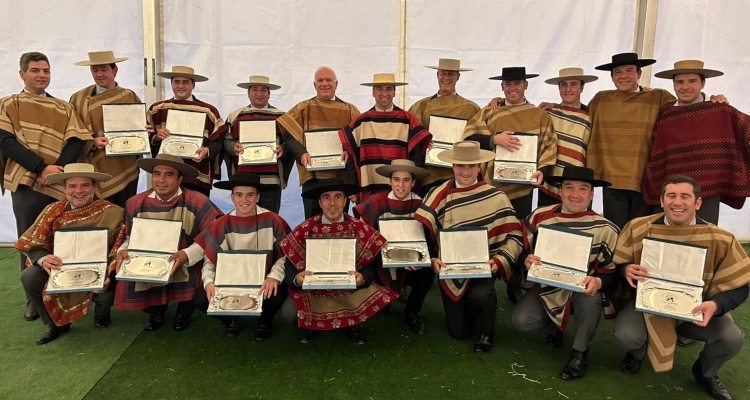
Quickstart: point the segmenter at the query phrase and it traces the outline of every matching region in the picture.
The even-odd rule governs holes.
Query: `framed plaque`
[[[198,111],[191,111],[172,109],[168,109],[167,114],[166,129],[170,130],[170,136],[164,139],[161,144],[159,149],[159,153],[168,154],[182,158],[191,159],[196,157],[196,151],[203,146],[206,114]]]
[[[261,120],[259,121],[239,121],[239,141],[242,145],[244,149],[243,153],[239,155],[239,160],[238,165],[271,165],[277,163],[275,149],[277,144],[276,135],[276,120]]]
[[[440,252],[440,259],[447,265],[440,270],[439,279],[457,279],[480,278],[488,278],[492,276],[490,265],[486,263],[489,259],[489,246],[487,229],[483,227],[467,227],[465,228],[453,228],[440,230],[439,234]]]
[[[429,165],[435,167],[452,168],[452,164],[439,160],[437,156],[441,152],[452,149],[454,143],[461,140],[468,120],[447,116],[431,115],[429,121],[429,130],[433,137],[433,147],[426,152],[425,165]]]
[[[537,231],[534,255],[541,257],[541,264],[534,264],[529,268],[527,277],[528,281],[534,282],[578,292],[582,292],[584,288],[583,281],[587,275],[594,234],[558,226],[547,226],[541,225]]]
[[[102,105],[104,133],[109,142],[105,148],[105,155],[110,156],[143,155],[150,153],[150,148],[148,132],[144,129],[146,122],[146,105],[141,103],[125,104],[108,104]]]
[[[337,289],[356,289],[356,277],[347,273],[356,270],[356,238],[306,238],[306,270],[315,274],[305,276],[302,288],[306,290]]]
[[[107,278],[108,230],[104,228],[58,229],[54,235],[53,254],[62,260],[62,267],[58,270],[51,270],[47,286],[47,293],[53,294],[104,290],[104,282]]]
[[[310,171],[345,169],[345,164],[342,159],[343,147],[338,134],[338,129],[325,129],[305,132],[305,145],[307,150],[311,157],[311,165],[305,167]]]
[[[128,252],[130,259],[123,262],[117,275],[117,280],[164,284],[168,283],[171,276],[171,271],[174,265],[174,261],[169,261],[170,256],[178,250],[182,227],[182,221],[174,221],[153,219],[134,217],[128,247]]]
[[[381,219],[379,222],[380,233],[385,237],[388,242],[387,247],[381,251],[381,255],[384,268],[423,267],[431,267],[431,263],[428,250],[423,227],[421,223],[411,218],[391,218],[389,219]]]
[[[702,313],[692,314],[692,309],[703,302],[703,273],[705,266],[708,248],[700,246],[654,238],[644,237],[640,264],[648,269],[649,275],[645,280],[638,282],[636,294],[636,310],[643,312],[686,321],[703,321]]]
[[[494,162],[493,177],[493,181],[505,183],[531,184],[532,180],[532,176],[537,170],[537,157],[538,135],[520,132],[514,132],[514,136],[520,140],[520,149],[516,151],[510,151],[501,146],[495,146],[496,153]]]
[[[217,254],[216,276],[214,281],[215,293],[209,304],[207,313],[214,315],[233,315],[237,316],[248,315],[260,315],[262,311],[263,296],[259,291],[264,280],[269,251],[225,251]]]

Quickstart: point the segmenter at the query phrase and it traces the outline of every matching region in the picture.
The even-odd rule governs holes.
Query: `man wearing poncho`
[[[490,351],[494,340],[497,299],[494,286],[495,278],[501,278],[507,283],[513,265],[522,248],[521,226],[507,196],[500,190],[478,179],[482,164],[494,159],[494,153],[480,149],[479,143],[471,141],[462,141],[454,144],[453,150],[441,152],[438,156],[442,161],[453,164],[454,178],[432,189],[425,198],[415,216],[424,226],[433,268],[438,276],[445,265],[439,257],[439,231],[448,228],[471,227],[487,227],[490,260],[487,260],[493,276],[489,278],[440,280],[441,292],[449,336],[462,341],[473,334],[469,315],[478,315],[480,330],[474,349],[475,353],[482,354]]]
[[[97,328],[105,328],[111,323],[110,310],[114,300],[114,285],[110,285],[116,264],[116,252],[124,237],[123,209],[109,202],[94,197],[96,183],[108,180],[110,175],[94,172],[93,165],[80,163],[67,164],[63,173],[50,174],[47,180],[64,186],[66,199],[51,204],[44,209],[35,222],[19,239],[15,246],[30,261],[20,277],[27,297],[39,312],[46,329],[36,343],[42,345],[54,340],[63,332],[69,330],[70,324],[86,315],[92,301],[96,304],[94,324]],[[107,254],[108,265],[103,291],[59,294],[46,294],[46,287],[51,270],[60,269],[64,261],[54,254],[54,235],[59,229],[104,227],[108,229]]]
[[[677,175],[666,180],[662,187],[661,204],[665,212],[636,219],[628,224],[620,234],[616,248],[614,261],[631,287],[636,288],[636,283],[649,275],[648,269],[640,264],[644,238],[648,237],[707,247],[708,251],[702,278],[704,283],[702,303],[693,309],[692,313],[702,313],[702,322],[681,322],[670,318],[635,311],[635,302],[631,299],[618,314],[614,330],[616,340],[626,352],[620,370],[628,375],[637,372],[646,353],[656,373],[672,369],[677,335],[706,343],[692,369],[694,378],[709,394],[718,399],[732,399],[727,390],[720,382],[717,373],[721,366],[740,352],[744,341],[743,334],[728,313],[747,299],[750,279],[750,260],[737,240],[731,233],[696,217],[696,210],[701,207],[701,186],[691,177]]]
[[[587,168],[567,166],[561,174],[549,177],[545,181],[559,185],[562,203],[538,208],[523,221],[524,251],[519,259],[527,268],[544,261],[534,254],[539,227],[563,227],[594,235],[590,251],[587,276],[583,281],[584,290],[580,293],[544,284],[536,284],[522,296],[512,314],[512,325],[522,332],[544,329],[548,330],[547,345],[551,348],[562,346],[563,333],[567,327],[571,313],[575,314],[576,326],[572,354],[561,374],[561,379],[570,380],[582,378],[588,366],[588,350],[603,312],[603,294],[616,288],[618,279],[612,259],[618,231],[617,227],[593,211],[588,210],[594,195],[594,187],[607,186],[608,182],[593,179],[593,171]]]

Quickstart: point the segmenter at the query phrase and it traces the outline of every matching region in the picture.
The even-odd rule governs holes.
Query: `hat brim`
[[[234,187],[241,186],[252,187],[256,189],[260,192],[271,190],[272,186],[271,185],[261,184],[255,184],[250,182],[244,181],[228,180],[226,181],[221,181],[213,183],[213,187],[224,190],[233,190]]]
[[[459,69],[451,68],[441,68],[438,66],[424,66],[427,68],[436,70],[453,71],[458,72],[469,71],[473,71],[473,69],[465,68],[457,68]]]
[[[93,179],[96,182],[103,182],[111,179],[111,175],[103,173],[93,172],[75,172],[71,173],[60,173],[52,174],[48,175],[46,179],[50,182],[58,184],[63,184],[66,179],[74,177],[84,177]]]
[[[634,65],[639,68],[642,68],[653,64],[657,61],[653,59],[638,59],[634,60],[630,60],[610,63],[605,64],[595,67],[596,70],[611,71],[615,68],[620,66],[627,65]]]
[[[160,72],[156,75],[163,78],[170,79],[176,77],[186,77],[191,79],[197,82],[204,82],[209,80],[207,77],[199,75],[194,74],[180,73],[164,72]]]
[[[701,75],[705,78],[709,78],[716,77],[724,75],[722,71],[707,69],[672,69],[670,70],[662,71],[654,74],[655,77],[667,79],[673,79],[675,75],[686,74],[697,74]]]
[[[378,86],[404,86],[408,85],[408,83],[402,82],[376,82],[378,83],[373,82],[370,82],[366,83],[362,83],[359,85],[371,87]]]
[[[429,172],[422,168],[414,166],[402,165],[383,165],[375,169],[376,173],[384,177],[389,178],[393,172],[408,172],[414,175],[415,179],[423,179],[429,176]]]
[[[258,83],[245,82],[241,83],[238,83],[237,86],[244,89],[248,89],[252,86],[264,86],[268,88],[270,90],[276,90],[282,88],[280,87],[282,86],[269,83]]]
[[[199,175],[199,171],[195,168],[189,165],[168,160],[152,158],[141,158],[136,161],[137,166],[148,173],[152,173],[155,166],[162,165],[177,169],[185,179],[196,179]]]
[[[98,62],[94,63],[89,60],[85,60],[77,62],[74,63],[74,65],[78,66],[82,66],[103,65],[107,65],[113,63],[118,63],[130,59],[126,57],[115,57],[113,61],[105,62]]]
[[[480,155],[478,159],[472,160],[460,160],[453,157],[453,150],[448,150],[441,152],[437,155],[438,159],[446,163],[463,165],[472,164],[481,164],[495,159],[495,153],[487,150],[480,149]]]
[[[583,82],[583,83],[587,83],[592,82],[598,80],[598,76],[588,75],[578,75],[574,76],[558,77],[545,80],[545,83],[553,85],[557,85],[561,82],[567,80],[579,80]]]
[[[503,77],[502,75],[498,76],[494,76],[487,79],[491,80],[508,80],[513,81],[518,80],[522,80],[534,78],[539,76],[539,74],[527,74],[523,76],[511,77]]]
[[[343,192],[347,197],[353,195],[360,193],[360,187],[356,185],[352,184],[341,184],[339,185],[325,185],[327,186],[313,188],[301,193],[301,197],[312,200],[318,200],[322,194],[327,193],[325,192],[339,191]]]
[[[607,187],[612,185],[610,182],[602,180],[594,179],[589,179],[577,177],[549,176],[551,177],[545,177],[544,180],[548,183],[550,183],[558,186],[562,184],[563,181],[574,181],[585,182],[590,184],[594,187]]]

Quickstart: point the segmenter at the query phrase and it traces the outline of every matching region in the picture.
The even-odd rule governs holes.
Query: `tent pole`
[[[638,14],[636,20],[634,46],[634,50],[642,58],[653,58],[654,54],[654,49],[659,0],[638,0],[637,6],[638,8]],[[643,68],[642,76],[640,80],[641,86],[650,87],[652,67],[648,66]]]
[[[398,33],[397,44],[398,48],[397,57],[397,69],[398,67],[397,80],[404,82],[408,82],[408,59],[409,55],[408,48],[408,0],[396,0],[397,10],[397,17]],[[408,86],[403,86],[399,88],[398,99],[398,104],[404,109],[408,109]]]

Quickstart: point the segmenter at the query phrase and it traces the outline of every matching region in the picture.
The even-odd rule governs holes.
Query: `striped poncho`
[[[423,201],[414,218],[424,225],[431,257],[437,257],[439,253],[438,237],[440,229],[466,227],[485,227],[488,231],[489,256],[499,268],[496,276],[507,282],[511,272],[511,268],[522,249],[522,240],[521,225],[507,197],[502,191],[481,181],[465,188],[456,188],[453,178],[431,190]],[[440,280],[441,285],[453,301],[459,301],[470,285],[471,279]]]
[[[619,230],[614,224],[593,211],[586,211],[574,214],[563,213],[561,204],[535,209],[523,222],[524,248],[525,253],[533,254],[536,241],[536,235],[540,226],[560,226],[594,235],[592,246],[589,258],[589,275],[612,275],[616,273],[613,257]],[[562,330],[566,329],[572,307],[571,300],[573,292],[552,286],[542,285],[540,294],[546,311],[551,320]],[[605,301],[605,317],[614,317],[614,310],[607,306],[609,301]]]
[[[194,98],[194,101],[169,99],[155,103],[150,107],[147,113],[148,120],[155,132],[160,128],[164,128],[166,125],[168,110],[172,109],[201,112],[206,114],[204,131],[203,148],[216,141],[223,141],[228,130],[217,109],[211,105]],[[197,163],[191,159],[184,159],[185,163],[198,169],[200,175],[195,179],[185,179],[183,183],[190,183],[207,190],[212,189],[212,180],[221,178],[221,171],[222,151],[216,154],[212,154]],[[158,147],[152,149],[152,155],[156,155]]]
[[[546,111],[551,117],[557,137],[557,156],[555,165],[551,172],[551,176],[561,176],[564,168],[567,166],[584,166],[586,157],[587,148],[590,137],[591,123],[588,112],[582,109],[563,106],[557,106]],[[545,182],[540,190],[560,201],[560,192],[559,188],[549,183]]]
[[[35,95],[24,92],[0,99],[0,129],[13,135],[19,143],[42,158],[47,165],[55,165],[63,149],[71,138],[76,138],[89,143],[84,149],[84,154],[89,148],[92,143],[92,137],[70,104],[61,100],[51,97]],[[36,173],[28,170],[20,164],[13,160],[0,157],[0,170],[4,171],[3,188],[15,193],[19,185],[25,185],[40,193],[44,194],[59,200],[66,198],[61,184],[52,184],[48,186],[40,186],[35,184],[38,178]]]
[[[95,91],[96,85],[91,85],[71,95],[70,101],[77,113],[94,137],[104,136],[103,116],[102,105],[108,104],[141,103],[140,99],[132,90],[123,88],[119,86],[97,95]],[[96,194],[100,198],[108,198],[120,192],[131,182],[137,179],[139,175],[139,170],[135,163],[140,156],[127,156],[107,157],[105,150],[96,148],[88,156],[87,161],[94,166],[97,171],[109,174],[112,178],[103,182],[98,182]],[[147,124],[143,115],[143,125]]]
[[[480,107],[474,102],[456,94],[444,96],[438,96],[437,94],[430,97],[424,98],[416,102],[409,108],[408,112],[414,115],[422,126],[429,131],[430,119],[431,116],[442,116],[462,119],[467,121],[480,111]],[[420,186],[425,186],[440,181],[444,181],[453,178],[453,172],[451,168],[442,168],[427,165],[423,167],[428,170],[429,176],[420,181]]]
[[[507,106],[502,104],[496,109],[484,108],[469,121],[464,131],[464,140],[474,140],[479,141],[484,149],[495,151],[494,135],[506,131],[530,133],[538,136],[537,149],[537,168],[548,176],[551,169],[555,164],[557,156],[557,140],[552,120],[546,112],[530,104],[527,103],[515,106]],[[503,191],[512,200],[530,195],[533,189],[531,185],[500,183],[493,182],[494,161],[490,161],[483,173],[483,179]]]
[[[601,91],[596,94],[589,104],[589,112],[592,122],[591,136],[586,157],[586,166],[594,170],[595,178],[612,182],[612,188],[640,192],[642,179],[652,146],[652,133],[660,107],[677,99],[663,89],[655,89],[647,92],[626,92],[615,90]]]
[[[130,234],[134,217],[157,219],[182,222],[182,227],[178,249],[184,249],[193,244],[196,237],[203,231],[208,228],[213,221],[223,214],[206,196],[198,192],[182,188],[182,194],[168,201],[163,201],[153,197],[153,188],[138,194],[127,201],[125,222],[126,226],[126,234]],[[192,300],[196,290],[201,284],[201,260],[192,267],[181,266],[173,273],[167,285],[156,285],[147,283],[119,281],[116,288],[115,307],[119,309],[132,310],[141,310],[150,306],[167,304],[172,301],[187,301]]]
[[[387,178],[376,173],[376,168],[385,165],[390,165],[391,161],[399,159],[410,159],[418,166],[423,165],[428,143],[432,140],[432,135],[420,125],[418,120],[411,114],[395,106],[392,111],[380,112],[373,108],[355,118],[345,127],[338,132],[344,147],[353,161],[361,191],[360,201],[364,201],[373,194],[390,191],[390,186]]]
[[[703,276],[704,285],[703,292],[703,300],[707,301],[719,293],[729,291],[748,284],[750,280],[750,260],[740,244],[732,234],[710,223],[690,225],[665,225],[663,213],[634,219],[625,226],[620,234],[615,252],[614,262],[618,265],[641,264],[642,241],[645,236],[707,247],[708,251]],[[673,319],[644,313],[649,339],[647,354],[655,372],[664,372],[672,369],[675,346],[677,338],[675,327],[681,322]]]
[[[323,100],[315,97],[297,104],[283,115],[276,120],[284,133],[289,135],[304,147],[306,146],[305,137],[305,132],[324,129],[331,130],[338,130],[346,126],[360,113],[356,106],[342,101],[337,98],[333,100]],[[342,170],[332,170],[309,172],[305,166],[297,165],[299,176],[300,186],[312,179],[340,178],[346,180],[346,172]]]

